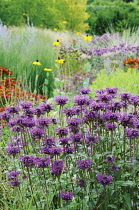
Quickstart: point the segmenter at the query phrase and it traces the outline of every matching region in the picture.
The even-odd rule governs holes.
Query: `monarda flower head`
[[[90,169],[92,164],[92,161],[88,159],[81,159],[83,160],[79,160],[78,159],[77,164],[80,169],[86,170],[84,169]]]
[[[37,157],[39,158],[35,158],[34,162],[38,167],[39,168],[45,168],[49,166],[50,162],[50,158],[48,157]]]
[[[100,184],[101,183],[103,186],[110,185],[113,179],[114,178],[110,175],[105,175],[99,174],[98,173],[97,178]]]
[[[89,103],[89,97],[85,95],[76,95],[74,98],[74,103],[78,105],[79,106],[88,105]]]
[[[51,167],[51,171],[53,175],[60,175],[64,169],[64,164],[63,160],[55,160],[57,161],[53,161]]]
[[[69,100],[70,99],[66,96],[56,96],[54,99],[57,105],[64,106]]]
[[[42,128],[32,128],[30,131],[30,132],[32,136],[32,137],[36,138],[40,138],[39,139],[43,137],[45,134],[45,130]]]
[[[62,200],[69,201],[73,199],[74,195],[71,191],[69,192],[63,191],[65,192],[61,192],[60,195],[62,198]]]
[[[59,128],[55,130],[57,134],[59,137],[63,137],[68,135],[68,129],[66,128]]]
[[[132,139],[138,138],[139,136],[139,130],[137,129],[132,128],[128,128],[126,131],[126,134],[127,138]]]
[[[52,109],[53,111],[54,107],[53,104],[49,103],[41,103],[40,102],[39,107],[43,112],[44,113],[49,113]]]
[[[113,131],[119,126],[115,123],[106,123],[106,127],[109,131]]]
[[[91,90],[90,88],[81,88],[81,90],[80,88],[78,92],[84,95],[88,94],[92,91]]]
[[[23,165],[27,167],[33,167],[35,164],[35,157],[34,156],[22,155],[21,157],[20,155],[20,160]]]

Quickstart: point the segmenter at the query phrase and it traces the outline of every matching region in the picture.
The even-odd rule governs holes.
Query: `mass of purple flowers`
[[[72,105],[68,105],[69,98],[65,96],[60,96],[55,98],[56,105],[45,102],[36,104],[29,102],[19,101],[18,105],[10,109],[9,107],[0,116],[4,120],[6,120],[8,129],[11,129],[12,134],[9,138],[9,142],[5,150],[9,159],[12,163],[9,170],[8,179],[12,187],[20,187],[24,182],[30,185],[30,192],[33,192],[33,184],[38,185],[40,190],[45,187],[44,191],[55,189],[55,197],[52,199],[56,209],[61,196],[63,201],[72,202],[74,197],[81,199],[87,189],[89,193],[96,191],[96,197],[103,193],[102,189],[107,190],[107,184],[115,192],[115,183],[121,179],[123,173],[129,172],[130,168],[134,167],[135,174],[137,174],[137,160],[135,157],[138,152],[139,125],[138,108],[139,104],[136,97],[128,93],[118,93],[118,88],[107,88],[106,89],[96,90],[96,97],[92,98],[89,94],[91,89],[82,88],[77,95],[73,98]],[[56,106],[58,111],[54,112],[55,106]],[[60,197],[57,192],[61,192]],[[39,184],[37,179],[41,180]],[[80,189],[84,191],[79,193]],[[57,115],[52,114],[57,112]],[[58,113],[60,109],[61,114]],[[0,130],[2,131],[2,126]]]

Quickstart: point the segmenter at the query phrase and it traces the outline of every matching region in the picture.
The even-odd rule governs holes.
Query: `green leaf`
[[[114,204],[111,204],[107,206],[111,208],[113,209],[117,209],[117,208]]]
[[[131,198],[129,193],[127,193],[124,195],[124,199],[127,206],[128,210],[131,210]]]

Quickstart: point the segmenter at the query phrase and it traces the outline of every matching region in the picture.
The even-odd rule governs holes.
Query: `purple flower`
[[[69,138],[61,138],[59,139],[60,145],[67,145],[71,139]]]
[[[6,122],[9,122],[10,118],[11,120],[12,115],[10,113],[4,112],[3,112],[0,117],[4,120],[6,120]]]
[[[111,131],[113,131],[117,128],[117,124],[113,123],[106,123],[106,128]]]
[[[106,90],[107,93],[113,96],[115,96],[117,94],[118,90],[117,86],[116,88],[113,88],[107,87]]]
[[[39,138],[39,139],[43,137],[45,134],[45,130],[42,128],[32,128],[30,131],[31,135],[35,138]]]
[[[70,136],[72,141],[76,143],[80,143],[83,138],[84,138],[84,134],[82,133],[79,133],[75,134],[71,134]]]
[[[80,90],[79,88],[79,93],[86,95],[84,94],[89,94],[91,91],[91,89],[89,88],[81,88]]]
[[[114,178],[110,175],[106,175],[98,174],[97,177],[98,180],[103,186],[110,185],[113,179]]]
[[[66,96],[57,96],[53,99],[55,99],[57,105],[64,106],[69,100],[70,99]]]
[[[118,113],[114,113],[110,111],[107,111],[104,115],[104,119],[109,120],[107,121],[113,122],[118,121],[119,117],[119,114]]]
[[[105,162],[109,163],[113,163],[113,162],[116,158],[116,156],[110,157],[111,156],[107,156]]]
[[[111,171],[116,172],[120,170],[120,167],[115,166],[117,165],[112,165],[112,167],[108,169]]]
[[[89,103],[89,97],[85,95],[76,95],[74,98],[74,102],[79,106],[88,105]]]
[[[90,169],[92,164],[92,161],[88,159],[84,159],[77,161],[77,164],[79,168],[85,170],[86,169]]]
[[[43,139],[44,145],[50,147],[55,146],[56,140],[55,138],[50,137],[46,139]]]
[[[67,119],[68,126],[72,127],[76,126],[74,127],[78,127],[81,122],[81,119],[77,118],[70,118],[72,119]]]
[[[59,137],[67,136],[68,134],[68,130],[65,128],[60,128],[56,129],[56,131]]]
[[[67,154],[72,154],[74,152],[74,148],[68,145],[66,145],[63,150],[64,150],[64,153]]]
[[[138,129],[130,128],[126,130],[126,134],[127,138],[132,139],[138,138],[139,136],[139,130]]]
[[[43,112],[44,113],[49,113],[52,109],[53,111],[54,107],[53,104],[49,103],[41,103],[40,102],[39,107]]]
[[[21,158],[20,159],[23,165],[27,167],[33,167],[35,164],[35,157],[33,156],[23,155],[19,157]]]
[[[9,172],[8,176],[9,180],[15,179],[15,177],[18,177],[20,173],[20,171],[12,171],[10,172]]]
[[[14,113],[18,114],[20,109],[19,106],[9,106],[11,107],[6,107],[6,111],[7,111],[12,114],[16,114]]]
[[[64,191],[65,192],[61,192],[60,195],[62,198],[62,200],[69,201],[73,199],[74,194],[72,192],[68,192]]]
[[[48,150],[49,154],[54,155],[52,156],[56,155],[60,155],[61,152],[62,154],[63,149],[59,147],[50,147]]]
[[[107,103],[112,99],[112,95],[109,94],[109,96],[106,92],[106,94],[98,94],[97,97],[100,101]]]
[[[64,164],[63,160],[57,160],[52,162],[51,171],[53,175],[60,175],[64,169]]]
[[[16,179],[11,181],[10,182],[13,187],[18,187],[21,183],[20,179]]]
[[[43,127],[48,127],[51,122],[51,119],[45,118],[38,118],[36,122],[38,123],[38,126]]]
[[[124,92],[120,94],[120,97],[122,101],[129,101],[132,97],[133,95],[132,94],[127,92]]]
[[[34,162],[38,167],[39,168],[45,168],[49,166],[50,162],[50,158],[48,157],[37,157],[39,158],[35,158]]]
[[[78,186],[82,187],[86,187],[86,181],[88,180],[80,179],[78,181]]]
[[[26,101],[20,101],[19,104],[23,109],[28,109],[33,106],[33,103],[29,101],[28,102]]]
[[[13,155],[13,157],[15,157],[17,153],[21,152],[20,151],[20,147],[16,146],[10,146],[6,148],[6,150],[8,153],[8,155]]]
[[[98,142],[99,138],[99,136],[92,135],[89,133],[86,138],[85,141],[88,146],[93,145],[94,145]]]

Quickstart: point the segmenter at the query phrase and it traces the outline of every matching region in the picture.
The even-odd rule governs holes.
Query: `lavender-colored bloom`
[[[76,143],[80,143],[83,138],[84,138],[84,134],[82,133],[78,133],[74,134],[71,134],[70,137],[72,141]]]
[[[57,119],[55,118],[51,118],[51,122],[55,125],[57,124]]]
[[[98,94],[97,97],[101,102],[103,102],[107,103],[113,98],[112,95],[109,94],[109,96],[106,92],[106,94]]]
[[[92,164],[92,161],[88,159],[84,159],[77,161],[77,164],[79,168],[85,170],[86,169],[90,169]]]
[[[50,147],[55,146],[56,140],[55,138],[51,137],[50,137],[46,139],[43,139],[44,145]]]
[[[9,180],[15,179],[15,178],[19,176],[20,172],[21,171],[12,171],[10,172],[9,172],[8,176]]]
[[[137,96],[132,96],[129,100],[130,104],[134,105],[135,107],[138,106],[139,106],[139,95],[135,95]]]
[[[24,110],[28,109],[33,106],[33,103],[29,101],[20,101],[19,104],[22,108],[22,109],[26,109]]]
[[[19,126],[14,126],[13,128],[12,126],[12,131],[19,132],[23,131],[23,129]]]
[[[111,131],[113,131],[118,127],[116,123],[106,123],[106,128]]]
[[[35,157],[33,156],[23,155],[19,157],[21,158],[20,159],[23,165],[27,167],[33,167],[35,164]]]
[[[119,114],[118,113],[114,113],[110,111],[107,111],[104,115],[104,119],[105,119],[111,122],[115,122],[118,121],[119,117]]]
[[[30,117],[34,115],[36,112],[35,113],[35,108],[33,107],[31,107],[27,109],[23,109],[24,114],[29,117],[30,115]]]
[[[84,94],[85,95],[90,93],[91,91],[91,89],[89,88],[81,88],[80,90],[79,88],[79,93]]]
[[[67,138],[61,138],[59,139],[60,145],[67,145],[71,139],[66,137]]]
[[[121,123],[121,125],[123,125],[125,127],[133,125],[134,121],[134,117],[133,116],[126,113],[122,113],[119,117],[119,119]]]
[[[120,167],[115,166],[117,165],[112,165],[112,167],[108,169],[111,171],[116,172],[120,170]]]
[[[16,179],[11,181],[10,182],[13,187],[18,187],[21,183],[20,179]]]
[[[54,156],[55,155],[60,155],[61,152],[62,154],[63,149],[59,147],[52,147],[48,148],[48,150],[49,154]]]
[[[73,153],[75,149],[72,147],[68,145],[66,145],[63,150],[65,154],[72,154]]]
[[[80,179],[78,181],[78,186],[82,187],[86,187],[86,181],[88,180]]]
[[[85,141],[88,146],[97,144],[98,141],[100,137],[99,136],[91,135],[89,132],[85,140]]]
[[[51,122],[51,119],[47,118],[38,118],[36,122],[38,125],[38,126],[43,127],[48,127]]]
[[[126,130],[126,134],[127,138],[132,139],[138,138],[139,136],[139,130],[138,129],[130,128]]]
[[[53,175],[60,175],[64,169],[64,162],[61,160],[57,160],[52,162],[51,171]]]
[[[38,167],[39,168],[45,168],[49,166],[50,162],[50,158],[48,157],[37,157],[39,158],[35,158],[34,162]]]
[[[19,106],[9,106],[11,107],[6,107],[6,111],[8,111],[8,113],[15,114],[15,113],[18,114],[20,109]]]
[[[53,111],[54,107],[53,104],[49,103],[41,103],[40,102],[39,107],[43,112],[44,113],[49,113],[52,109]]]
[[[61,192],[60,195],[62,198],[62,200],[69,201],[73,199],[74,194],[72,192],[68,192],[64,191],[65,192]]]
[[[113,163],[116,158],[116,156],[110,157],[111,156],[107,156],[105,162],[109,163]]]
[[[98,174],[97,177],[98,180],[103,186],[110,185],[113,179],[114,178],[110,175],[106,175]]]
[[[43,137],[45,134],[45,130],[42,128],[32,128],[30,131],[31,135],[35,138],[39,138],[39,139]]]
[[[74,98],[74,103],[78,105],[79,106],[88,105],[89,103],[89,97],[85,95],[76,95]]]
[[[91,102],[89,106],[90,106],[91,110],[94,111],[104,110],[106,105],[106,104],[102,102],[98,102],[94,101],[92,102]]]
[[[120,97],[122,101],[128,101],[134,96],[132,94],[127,92],[122,92],[124,93],[120,93]]]
[[[16,146],[10,146],[6,148],[6,150],[8,153],[8,155],[13,155],[13,157],[15,157],[17,153],[21,152],[20,151],[20,147]]]
[[[116,88],[113,88],[107,87],[106,90],[107,93],[113,96],[115,96],[117,94],[118,90],[117,86]]]
[[[68,135],[68,129],[64,128],[60,128],[56,129],[56,131],[59,137],[63,137]]]
[[[69,100],[70,99],[66,96],[57,96],[53,99],[55,99],[57,105],[64,106]]]
[[[36,117],[39,117],[44,114],[44,112],[42,108],[36,107],[34,109],[34,114],[38,116]]]
[[[78,127],[81,122],[81,119],[77,118],[70,118],[72,119],[67,119],[68,126],[71,127],[75,127],[73,126]]]
[[[3,112],[0,117],[4,120],[6,120],[6,122],[9,122],[10,118],[11,120],[12,114],[5,112]]]

